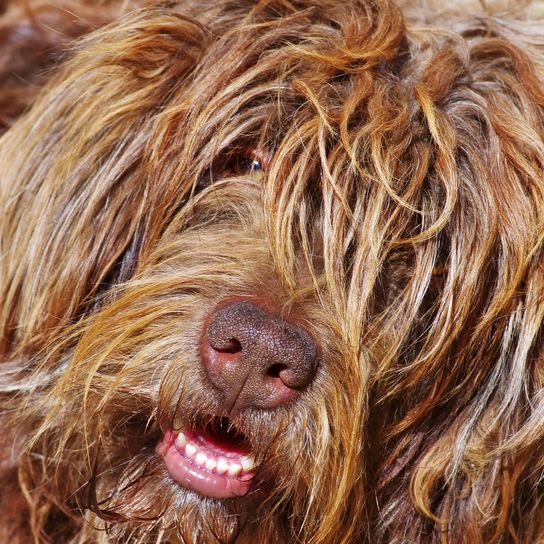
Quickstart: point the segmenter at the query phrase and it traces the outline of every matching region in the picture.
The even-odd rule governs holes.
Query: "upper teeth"
[[[238,462],[232,461],[223,457],[215,456],[207,450],[201,451],[198,444],[191,442],[183,432],[179,432],[175,440],[175,446],[179,451],[198,465],[203,467],[207,470],[219,474],[226,474],[232,477],[240,476],[242,472],[247,473],[253,471],[255,467],[255,459],[253,455],[242,456]]]

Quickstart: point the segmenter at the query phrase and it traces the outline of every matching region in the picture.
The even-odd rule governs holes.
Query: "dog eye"
[[[248,169],[248,171],[252,174],[258,173],[258,172],[262,171],[263,167],[261,163],[258,159],[254,159],[249,162]]]
[[[259,176],[264,170],[263,162],[256,151],[252,149],[248,150],[244,150],[239,154],[235,168],[235,173],[242,175]]]
[[[262,175],[265,169],[265,159],[255,149],[249,148],[251,149],[242,149],[232,152],[228,157],[226,161],[220,169],[221,174],[225,175],[248,176],[258,178]]]

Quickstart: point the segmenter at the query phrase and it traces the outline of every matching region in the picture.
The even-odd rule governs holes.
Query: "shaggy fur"
[[[173,0],[136,2],[109,0],[3,0],[0,25],[0,211],[0,541],[14,544],[41,543],[384,543],[544,543],[544,24],[538,20],[541,3],[508,12],[505,6],[450,2],[450,9],[381,0]],[[207,313],[229,296],[265,298],[286,316],[304,324],[319,346],[319,373],[298,401],[276,409],[226,410],[200,365],[199,340]],[[154,448],[167,429],[203,424],[216,415],[227,416],[258,452],[260,465],[251,493],[240,499],[208,499],[177,485]],[[265,168],[259,173],[249,166],[256,156]]]

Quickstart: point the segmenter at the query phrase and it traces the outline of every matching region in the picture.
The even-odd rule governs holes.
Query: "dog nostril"
[[[253,302],[245,300],[221,305],[210,316],[207,328],[202,337],[202,359],[206,373],[211,382],[223,395],[225,403],[230,407],[243,407],[272,408],[296,399],[300,394],[313,380],[316,372],[317,360],[315,343],[304,328]]]
[[[228,338],[224,344],[215,345],[210,342],[211,347],[215,350],[219,352],[232,354],[241,353],[242,351],[242,345],[237,339],[233,338]]]
[[[281,374],[283,371],[289,369],[287,365],[276,363],[278,364],[274,364],[267,369],[266,374],[269,377],[280,378],[281,380]]]

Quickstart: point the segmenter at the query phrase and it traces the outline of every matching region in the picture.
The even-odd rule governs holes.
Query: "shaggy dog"
[[[0,541],[8,543],[369,543],[543,543],[544,539],[544,29],[538,1],[521,9],[467,2],[446,7],[382,0],[175,0],[153,1],[79,0],[9,0],[1,3],[0,42],[0,313]]]

